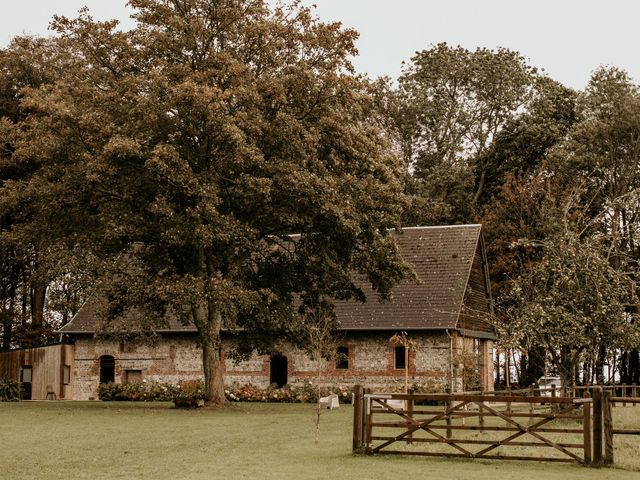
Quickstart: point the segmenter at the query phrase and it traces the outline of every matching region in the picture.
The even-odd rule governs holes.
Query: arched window
[[[111,382],[115,382],[115,360],[113,356],[109,355],[104,355],[100,357],[100,384]]]
[[[405,346],[396,346],[394,350],[394,354],[395,366],[394,364],[395,369],[402,369],[406,368],[406,353]]]

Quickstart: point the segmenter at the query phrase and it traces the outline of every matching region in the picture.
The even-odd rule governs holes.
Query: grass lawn
[[[83,402],[24,402],[20,403],[0,403],[0,476],[3,480],[18,479],[250,479],[254,480],[283,479],[367,479],[394,480],[399,478],[504,480],[519,479],[545,480],[640,479],[640,437],[616,437],[616,455],[620,460],[619,468],[593,469],[570,464],[506,461],[480,461],[414,457],[380,456],[351,456],[352,408],[347,405],[322,415],[319,443],[315,443],[315,427],[313,421],[313,406],[308,404],[235,404],[223,410],[178,410],[167,404]],[[640,407],[614,408],[615,425],[628,424],[629,428],[640,428]]]

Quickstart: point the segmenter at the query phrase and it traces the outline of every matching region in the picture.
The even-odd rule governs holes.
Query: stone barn
[[[404,385],[405,368],[411,384],[419,388],[442,389],[450,386],[457,391],[480,387],[487,389],[493,387],[493,350],[494,330],[486,320],[492,305],[484,243],[481,225],[404,228],[396,239],[403,258],[413,266],[419,281],[406,281],[395,288],[391,303],[380,303],[372,289],[362,285],[368,299],[367,303],[337,302],[336,312],[340,327],[337,361],[319,365],[302,352],[283,345],[279,353],[271,356],[254,356],[248,360],[237,363],[225,357],[225,382],[258,386],[296,384],[310,381],[347,386],[360,384],[379,389],[397,389]],[[195,342],[195,328],[173,322],[169,329],[158,332],[159,340],[152,346],[99,339],[95,335],[100,323],[91,302],[87,302],[70,323],[59,331],[73,345],[72,394],[66,394],[64,398],[97,399],[98,384],[106,382],[158,381],[175,383],[182,380],[203,378],[201,353]],[[413,343],[406,356],[404,346],[393,344],[390,337],[404,331]],[[231,336],[225,342],[227,352],[233,347]]]

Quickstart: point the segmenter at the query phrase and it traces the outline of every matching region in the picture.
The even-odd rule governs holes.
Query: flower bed
[[[100,385],[98,393],[100,401],[173,401],[177,407],[195,407],[204,405],[204,386],[203,381],[183,381],[177,385],[155,382],[134,382],[126,384],[108,383]],[[249,384],[241,385],[235,384],[225,389],[226,401],[235,402],[245,401],[250,402],[316,403],[318,398],[332,394],[337,394],[342,402],[347,402],[351,400],[352,389],[338,386],[318,388],[311,382],[300,385],[287,385],[281,388],[271,385],[265,389]]]

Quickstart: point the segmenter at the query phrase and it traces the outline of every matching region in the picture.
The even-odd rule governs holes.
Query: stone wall
[[[177,383],[181,380],[202,379],[201,351],[196,345],[194,337],[186,335],[163,336],[154,346],[130,344],[96,339],[89,337],[77,337],[75,343],[74,398],[82,400],[97,398],[100,370],[100,357],[104,355],[114,356],[115,362],[115,383],[141,380]],[[336,361],[314,360],[303,352],[285,347],[281,348],[281,352],[287,359],[287,380],[289,384],[317,383],[324,385],[352,386],[358,383],[376,389],[403,389],[405,380],[405,369],[396,369],[394,349],[389,340],[391,332],[346,334],[337,345],[348,348],[348,368],[336,368]],[[442,389],[449,385],[450,365],[450,338],[444,333],[411,333],[410,337],[415,343],[415,348],[410,351],[408,374],[409,385],[414,385],[424,390]],[[238,363],[224,353],[225,383],[250,384],[266,388],[270,382],[270,357],[255,355],[249,359]],[[229,351],[232,347],[231,341],[224,341],[224,350]],[[482,364],[482,376],[487,375],[487,368]]]

